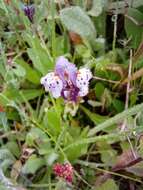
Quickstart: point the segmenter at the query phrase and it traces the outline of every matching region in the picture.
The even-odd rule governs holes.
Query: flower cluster
[[[73,168],[70,163],[60,164],[61,163],[56,163],[53,168],[53,170],[56,176],[59,177],[63,178],[64,180],[70,183],[72,183],[73,179]]]
[[[54,72],[51,72],[49,73],[45,76],[41,78],[41,84],[44,85],[46,91],[52,92],[51,93],[54,98],[63,97],[65,100],[70,101],[77,102],[78,99],[88,94],[89,82],[89,81],[92,77],[92,74],[90,70],[86,68],[82,68],[78,70],[74,64],[69,62],[67,59],[62,56],[57,59],[57,60]]]
[[[35,13],[35,9],[33,5],[24,5],[23,8],[23,10],[25,14],[29,19],[32,23],[33,20],[33,17]]]

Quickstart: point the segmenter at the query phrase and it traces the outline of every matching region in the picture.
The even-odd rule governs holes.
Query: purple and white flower
[[[86,68],[83,68],[78,70],[74,64],[69,62],[67,59],[62,56],[57,59],[57,60],[54,72],[51,72],[49,73],[45,76],[41,78],[41,83],[45,88],[45,90],[50,92],[54,98],[62,97],[66,100],[68,101],[72,101],[77,102],[77,101],[79,98],[87,95],[89,90],[89,82],[92,77],[92,74],[90,70]]]

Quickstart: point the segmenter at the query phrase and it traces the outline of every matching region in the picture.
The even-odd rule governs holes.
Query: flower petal
[[[89,81],[92,77],[92,74],[90,70],[86,68],[81,68],[83,69],[79,69],[78,74],[79,75]]]
[[[88,93],[88,88],[89,87],[80,89],[79,93],[78,94],[79,97],[83,97],[87,95]]]
[[[56,63],[55,72],[60,78],[63,82],[65,84],[67,82],[72,82],[74,85],[76,82],[76,77],[77,69],[75,65],[71,63],[65,58],[62,56],[60,57],[59,57]]]
[[[88,91],[89,81],[92,77],[92,74],[90,70],[85,68],[83,68],[79,70],[77,74],[76,85],[79,89],[79,91],[78,95],[82,97],[88,94]]]
[[[50,72],[52,73],[49,73],[44,77],[41,78],[41,84],[43,84],[45,88],[45,90],[51,92],[54,98],[57,98],[61,96],[61,92],[63,88],[63,83],[61,79],[57,76],[53,73],[55,72]]]

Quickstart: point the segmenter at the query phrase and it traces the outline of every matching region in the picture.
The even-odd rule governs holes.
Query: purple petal
[[[62,56],[60,57],[59,57],[56,63],[55,70],[55,72],[60,78],[63,82],[65,84],[70,81],[71,83],[76,84],[77,69],[75,65],[71,63],[65,58]]]
[[[78,97],[79,91],[79,90],[76,86],[72,85],[72,86],[64,88],[63,89],[61,93],[61,95],[65,100],[72,101],[76,102]]]
[[[33,19],[33,18],[35,11],[35,9],[33,5],[28,5],[23,7],[25,8],[23,9],[25,14],[29,19],[32,23]]]

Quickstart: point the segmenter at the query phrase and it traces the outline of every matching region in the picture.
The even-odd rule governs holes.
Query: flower
[[[51,92],[51,93],[54,98],[63,97],[65,100],[70,101],[77,102],[77,101],[79,98],[80,97],[86,96],[88,94],[89,86],[89,82],[92,77],[92,74],[90,70],[86,68],[82,68],[78,70],[74,64],[69,62],[67,59],[62,56],[57,59],[57,60],[54,72],[51,72],[49,73],[45,76],[41,78],[41,83],[45,88],[45,90]]]
[[[24,5],[23,8],[23,10],[25,14],[29,19],[32,23],[33,20],[33,17],[35,13],[35,9],[33,5]]]
[[[73,168],[71,164],[69,163],[62,164],[58,163],[57,163],[53,166],[53,170],[56,176],[60,177],[67,181],[67,182],[72,183],[73,179]]]

